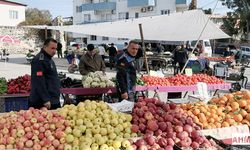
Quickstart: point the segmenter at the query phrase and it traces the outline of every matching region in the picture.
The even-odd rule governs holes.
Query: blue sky
[[[46,9],[50,11],[53,16],[54,17],[55,17],[60,15],[64,17],[68,17],[73,15],[73,5],[72,7],[73,0],[15,0],[15,1],[24,3],[28,5],[28,7],[42,9]],[[198,7],[201,8],[214,8],[217,1],[218,0],[198,0]],[[225,14],[228,10],[226,7],[221,5],[221,2],[219,2],[215,10],[215,13]],[[192,0],[187,0],[189,4],[189,2]]]

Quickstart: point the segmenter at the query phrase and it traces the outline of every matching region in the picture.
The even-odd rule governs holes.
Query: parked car
[[[198,42],[202,44],[204,48],[204,52],[206,56],[211,57],[212,55],[212,48],[209,40],[201,40]],[[196,45],[197,41],[188,41],[187,45],[188,43],[191,47],[193,50],[195,47],[195,43]]]
[[[228,46],[230,50],[231,51],[233,52],[236,51],[236,46],[232,44],[221,43],[223,44],[219,44],[215,49],[215,54],[224,54],[225,51]]]
[[[245,57],[250,58],[250,46],[241,46],[240,49],[242,52],[242,57]]]

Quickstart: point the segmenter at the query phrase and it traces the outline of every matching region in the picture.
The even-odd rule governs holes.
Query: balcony
[[[82,4],[82,11],[91,11],[100,10],[98,11],[105,10],[115,10],[116,8],[116,2],[101,2],[99,3],[94,3]]]
[[[187,5],[187,0],[176,0],[176,5]]]
[[[140,7],[151,6],[155,6],[155,0],[127,0],[128,2],[127,3],[127,7]]]

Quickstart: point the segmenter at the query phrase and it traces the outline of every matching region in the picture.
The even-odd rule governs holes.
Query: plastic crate
[[[27,110],[29,108],[28,101],[29,98],[27,97],[6,97],[4,102],[5,112],[16,111],[23,110]]]

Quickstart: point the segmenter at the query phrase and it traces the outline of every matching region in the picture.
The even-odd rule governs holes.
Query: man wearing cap
[[[79,71],[81,75],[86,75],[91,72],[102,71],[104,74],[105,72],[105,65],[103,60],[101,56],[98,54],[97,53],[93,44],[88,44],[87,47],[87,53],[81,57],[79,64]]]

